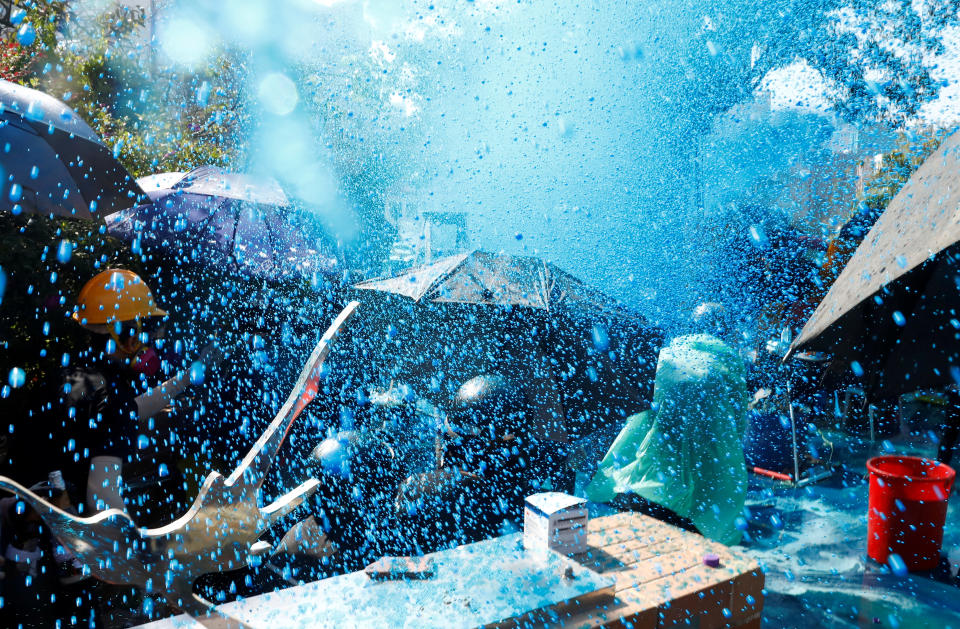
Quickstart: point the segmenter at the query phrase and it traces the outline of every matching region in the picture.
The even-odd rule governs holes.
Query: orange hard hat
[[[77,301],[78,308],[72,315],[73,319],[83,325],[102,325],[136,320],[154,316],[164,316],[168,313],[157,306],[149,288],[139,276],[131,271],[122,269],[109,269],[98,274],[87,282],[80,291]]]

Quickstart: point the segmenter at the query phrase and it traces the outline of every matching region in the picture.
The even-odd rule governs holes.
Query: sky
[[[818,72],[801,61],[771,72],[761,86],[772,94],[772,106],[774,110],[795,109],[810,111],[826,111],[830,108],[825,95],[825,86]],[[941,80],[942,84],[938,97],[921,108],[919,123],[952,126],[960,122],[960,81],[955,80],[960,76],[960,29],[950,29],[945,35],[943,41],[946,49],[944,55],[932,61],[934,68],[934,78]]]
[[[350,55],[365,55],[398,77],[410,61],[411,90],[385,94],[368,130],[399,146],[402,167],[417,180],[408,197],[423,210],[467,211],[475,244],[484,248],[545,257],[629,303],[654,305],[657,318],[690,309],[713,284],[710,254],[691,195],[691,163],[675,156],[691,147],[682,125],[686,103],[673,101],[672,82],[684,76],[675,59],[684,56],[689,37],[701,31],[701,13],[680,0],[653,6],[626,0],[562,4],[487,0],[359,0],[278,0],[274,6],[257,0],[234,0],[230,3],[187,1],[159,31],[161,46],[172,59],[187,66],[216,49],[219,40],[249,47],[254,90],[266,116],[257,142],[262,163],[276,168],[276,177],[329,208],[331,217],[343,215],[344,207],[333,202],[337,185],[325,156],[325,141],[311,127],[305,87],[291,81],[304,63],[323,71],[344,72],[337,64]],[[762,87],[772,92],[775,109],[821,110],[826,107],[821,80],[811,68],[798,64],[773,72]],[[960,94],[951,82],[938,100],[923,109],[928,121],[960,119]],[[960,37],[953,33],[945,57],[936,61],[940,76],[948,80],[960,70]],[[418,122],[418,134],[397,135],[405,120]]]

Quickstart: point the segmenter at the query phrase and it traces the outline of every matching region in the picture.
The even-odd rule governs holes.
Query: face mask
[[[148,376],[153,376],[158,372],[161,366],[161,362],[154,348],[150,346],[146,346],[139,351],[132,364],[132,368],[135,372],[144,374]]]

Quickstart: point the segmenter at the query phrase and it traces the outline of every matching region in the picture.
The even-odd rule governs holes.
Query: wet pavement
[[[932,457],[937,449],[926,433],[902,439],[870,443],[839,433],[827,435],[838,453],[844,452],[839,470],[832,477],[798,490],[753,476],[747,502],[749,524],[743,544],[758,560],[766,573],[766,599],[763,628],[864,627],[887,627],[894,628],[935,627],[960,629],[960,577],[956,577],[960,562],[960,504],[955,491],[947,515],[941,566],[936,571],[898,576],[889,568],[866,558],[868,488],[865,461],[874,455],[893,453]]]

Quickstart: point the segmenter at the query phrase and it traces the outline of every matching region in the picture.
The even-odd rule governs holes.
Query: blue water
[[[950,506],[944,536],[943,551],[947,564],[940,573],[899,575],[889,566],[880,566],[866,557],[867,525],[867,492],[865,459],[882,452],[881,444],[860,443],[842,435],[831,435],[837,447],[842,448],[844,468],[831,478],[802,489],[788,489],[774,483],[755,480],[746,505],[753,515],[749,532],[751,540],[744,543],[750,554],[758,559],[766,574],[766,597],[763,626],[773,628],[858,627],[922,628],[927,627],[960,627],[960,592],[953,580],[960,565],[960,508],[955,498]],[[898,452],[929,456],[935,453],[929,442],[916,439],[898,442],[895,447]],[[775,514],[783,523],[782,528],[770,526],[768,518]]]
[[[751,116],[737,108],[757,97],[769,51],[782,55],[769,69],[801,57],[820,58],[830,32],[816,16],[843,5],[833,1],[609,0],[597,2],[509,0],[281,0],[277,2],[181,0],[151,32],[156,63],[188,73],[228,47],[235,65],[244,125],[235,129],[247,152],[232,168],[269,174],[316,214],[352,270],[369,277],[385,271],[383,255],[370,253],[383,217],[418,219],[429,212],[463,212],[467,235],[462,247],[543,257],[655,320],[669,332],[680,327],[698,302],[721,301],[749,324],[759,305],[743,296],[753,286],[733,269],[744,252],[727,248],[739,238],[751,251],[772,248],[773,224],[798,218],[807,208],[771,209],[780,198],[764,199],[742,223],[725,223],[725,208],[740,201],[734,192],[761,174],[769,180],[801,163],[800,153],[833,133],[824,118],[805,126],[799,101],[790,115],[764,121],[773,130],[764,138],[741,129],[735,142],[706,142],[721,120]],[[960,508],[952,504],[943,546],[951,563],[942,575],[904,575],[897,565],[876,566],[865,557],[867,496],[862,462],[880,449],[931,454],[931,444],[908,440],[864,445],[837,435],[834,450],[846,471],[808,488],[796,490],[757,480],[750,493],[747,551],[761,561],[767,576],[766,627],[960,627],[960,590],[949,583],[960,565]],[[250,359],[271,390],[254,392],[265,408],[242,423],[264,419],[287,388],[266,358],[309,350],[309,335],[273,330],[279,338],[252,337]],[[827,221],[810,230],[824,236],[850,211],[851,199],[839,196],[826,204]],[[204,107],[219,96],[215,76],[197,77],[190,101]],[[303,326],[323,330],[323,309],[287,301],[287,313],[301,308]],[[217,386],[198,362],[189,370],[192,385]],[[8,372],[4,395],[26,383],[20,368]],[[62,265],[74,258],[73,243],[62,239],[55,254]],[[593,346],[603,352],[611,342],[604,330],[592,329]],[[37,35],[26,22],[17,30],[20,43],[27,46]],[[290,435],[317,443],[319,437],[308,429]],[[230,448],[243,452],[251,441],[245,433]],[[25,190],[14,183],[8,200],[18,202]],[[871,82],[875,94],[898,86]],[[857,103],[845,103],[850,118],[857,118]],[[113,142],[115,156],[123,154],[123,139]],[[780,294],[769,301],[790,301],[797,296]],[[7,275],[0,268],[0,301]],[[150,440],[142,435],[137,447],[147,449]],[[705,179],[716,178],[711,197]],[[296,370],[297,359],[278,368]],[[851,372],[864,375],[855,360]]]

